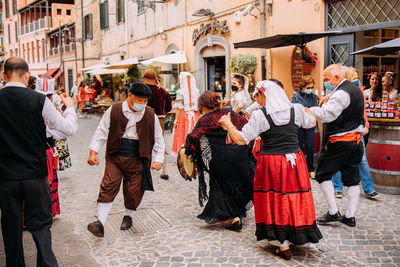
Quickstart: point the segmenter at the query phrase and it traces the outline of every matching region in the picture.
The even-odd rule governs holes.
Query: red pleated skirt
[[[58,159],[54,158],[54,156],[53,152],[54,148],[52,148],[46,150],[47,157],[48,177],[49,184],[51,193],[52,205],[53,217],[57,216],[56,215],[60,214],[60,207],[58,191],[58,178],[57,174],[58,164]]]
[[[292,167],[290,161],[287,160],[285,155],[261,155],[257,164],[254,185],[254,202],[257,240],[267,239],[271,241],[276,240],[283,242],[287,240],[297,245],[301,245],[307,243],[317,243],[322,237],[322,235],[317,227],[312,192],[306,162],[302,152],[296,152],[296,166]]]

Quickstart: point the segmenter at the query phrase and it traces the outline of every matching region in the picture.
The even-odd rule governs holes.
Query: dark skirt
[[[285,155],[261,155],[257,164],[254,186],[254,201],[256,225],[256,232],[257,240],[261,240],[266,239],[270,241],[276,240],[282,243],[287,240],[296,245],[301,245],[307,243],[316,243],[323,237],[316,224],[315,210],[309,177],[306,162],[302,152],[296,152],[296,166],[292,167],[290,162],[288,162]]]
[[[226,131],[218,129],[207,133],[201,142],[202,158],[210,178],[209,184],[210,188],[208,201],[203,211],[197,218],[207,221],[214,219],[221,221],[246,216],[246,207],[252,199],[252,192],[255,168],[255,160],[251,153],[250,146],[226,145]]]

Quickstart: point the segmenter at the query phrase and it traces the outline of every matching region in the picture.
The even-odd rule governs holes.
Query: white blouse
[[[239,112],[241,111],[245,111],[251,104],[251,99],[249,93],[244,90],[237,92],[231,100],[231,102],[232,110],[234,111],[237,107],[240,101],[242,102],[244,106]]]
[[[259,134],[267,131],[270,129],[270,125],[264,114],[260,108],[252,113],[251,117],[247,124],[239,132],[241,136],[247,144],[251,141],[255,139]],[[294,110],[294,122],[298,127],[305,128],[312,128],[315,122],[315,118],[306,113],[305,108],[300,104],[293,104]],[[290,114],[290,110],[284,110],[286,111],[279,112],[272,114],[274,118],[287,117],[288,113]]]

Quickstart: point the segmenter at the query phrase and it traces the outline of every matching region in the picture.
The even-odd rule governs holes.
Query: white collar
[[[26,88],[26,85],[22,84],[24,83],[16,82],[9,82],[3,87],[21,87]]]
[[[145,109],[141,111],[135,112],[130,109],[128,105],[127,100],[123,102],[122,106],[123,112],[126,112],[131,113],[137,115],[143,115],[145,111]]]

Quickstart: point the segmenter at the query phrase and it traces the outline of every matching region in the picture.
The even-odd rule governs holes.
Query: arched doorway
[[[227,76],[226,70],[230,57],[230,53],[229,44],[226,38],[220,35],[210,34],[197,41],[195,52],[195,75],[198,87],[201,92],[208,90],[219,92],[224,97],[229,96],[230,80]]]

